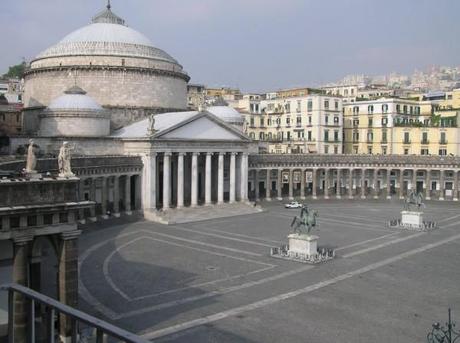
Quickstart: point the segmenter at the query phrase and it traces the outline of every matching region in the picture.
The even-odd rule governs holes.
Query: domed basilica
[[[25,93],[24,98],[27,121],[25,129],[29,132],[39,126],[37,122],[40,111],[76,83],[92,98],[110,113],[112,130],[152,114],[185,110],[187,106],[186,100],[187,84],[190,78],[177,61],[163,50],[156,48],[146,36],[125,25],[125,21],[112,12],[110,3],[106,9],[94,17],[91,23],[69,34],[56,44],[39,54],[31,63],[25,77]]]

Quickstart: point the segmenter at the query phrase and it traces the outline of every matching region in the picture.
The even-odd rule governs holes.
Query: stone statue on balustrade
[[[63,145],[61,146],[58,158],[59,172],[59,176],[62,177],[71,177],[76,176],[72,173],[71,166],[71,148],[69,142],[63,142]]]
[[[28,148],[27,153],[26,167],[25,172],[28,174],[35,174],[37,173],[36,168],[37,160],[34,149],[34,143],[33,139],[30,139]]]
[[[155,127],[155,114],[153,113],[151,113],[148,118],[148,132],[147,132],[149,136],[153,136],[155,133],[156,132]]]

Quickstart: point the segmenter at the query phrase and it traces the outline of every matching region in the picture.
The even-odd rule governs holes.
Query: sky
[[[416,69],[423,69],[433,65],[458,66],[460,53],[460,27],[458,20],[460,1],[456,0],[112,0],[112,10],[126,20],[128,25],[149,37],[156,47],[163,49],[179,61],[192,78],[190,82],[216,86],[237,87],[247,92],[271,91],[286,87],[315,86],[338,80],[349,74],[379,75],[394,72],[410,74]],[[29,61],[41,51],[56,43],[67,34],[89,23],[92,16],[104,8],[107,0],[1,0],[0,14],[2,45],[0,52],[0,73],[6,72],[9,66],[21,62],[23,58]]]

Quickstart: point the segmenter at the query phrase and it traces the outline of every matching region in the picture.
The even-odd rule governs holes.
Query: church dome
[[[104,109],[81,88],[77,86],[73,86],[62,95],[52,101],[48,107],[40,115],[40,120],[39,131],[41,136],[48,137],[98,137],[110,135],[110,120],[109,116]]]
[[[65,94],[53,100],[47,108],[47,110],[55,111],[58,110],[73,110],[96,111],[102,111],[103,109],[96,101],[87,95],[85,91],[78,87],[74,86],[64,92]]]
[[[244,121],[243,117],[238,111],[231,107],[227,106],[211,106],[206,109],[207,111],[226,122],[230,124],[237,125],[243,125]]]
[[[93,18],[92,23],[74,31],[66,36],[59,42],[38,55],[37,59],[62,56],[87,56],[110,55],[132,57],[150,58],[174,63],[178,62],[164,51],[153,46],[152,42],[143,34],[125,25],[124,20],[114,14],[108,5],[108,8]]]

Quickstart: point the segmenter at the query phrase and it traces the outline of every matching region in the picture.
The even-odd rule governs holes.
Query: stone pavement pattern
[[[337,248],[338,258],[325,264],[314,266],[270,258],[268,254],[270,247],[285,243],[291,219],[299,211],[286,209],[278,202],[263,204],[268,209],[265,213],[166,226],[149,222],[137,222],[86,231],[81,238],[80,270],[81,274],[80,292],[82,308],[128,329],[160,342],[424,342],[433,321],[445,322],[448,306],[460,317],[459,269],[460,247],[460,216],[457,203],[429,203],[425,212],[426,219],[437,221],[441,229],[426,233],[399,231],[386,227],[386,221],[398,215],[402,203],[378,201],[315,201],[308,204],[319,211],[319,244]]]

